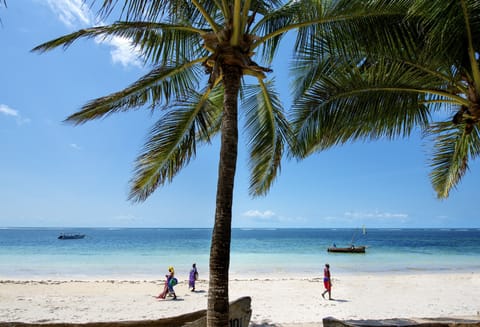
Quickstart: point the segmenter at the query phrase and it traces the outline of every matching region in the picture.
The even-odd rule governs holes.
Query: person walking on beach
[[[329,298],[327,299],[332,300],[331,295],[331,289],[332,285],[329,267],[329,263],[325,264],[324,273],[324,280],[323,278],[325,290],[322,294],[322,297],[325,298],[325,294],[328,293]]]
[[[189,276],[189,288],[193,288],[191,290],[193,293],[195,290],[195,281],[198,280],[198,271],[196,267],[196,263],[193,263],[192,268],[190,271]]]
[[[158,295],[157,298],[165,299],[166,295],[169,294],[173,296],[173,300],[176,300],[176,295],[173,288],[178,282],[178,281],[174,276],[174,268],[171,266],[168,268],[169,274],[165,275],[166,279],[164,288],[163,292]]]

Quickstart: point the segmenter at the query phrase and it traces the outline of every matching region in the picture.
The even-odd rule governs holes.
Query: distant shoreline
[[[162,282],[164,274],[160,273],[151,275],[132,275],[134,274],[114,275],[96,274],[88,275],[33,275],[27,276],[7,275],[0,273],[0,283],[11,282],[58,282],[62,283],[67,282],[97,282],[101,281],[128,282]],[[430,276],[460,274],[480,274],[480,268],[473,269],[461,268],[454,270],[401,270],[395,271],[389,270],[365,272],[352,272],[336,270],[332,268],[336,275],[344,276],[348,278],[355,276],[362,277],[373,277],[396,276],[402,277],[409,276]],[[315,280],[322,277],[322,272],[318,271],[313,273],[298,273],[291,271],[292,272],[274,273],[230,273],[230,281],[239,281],[298,280]],[[188,274],[185,272],[177,272],[177,276],[180,281],[188,282]],[[202,280],[208,280],[208,270],[204,269],[202,272]]]

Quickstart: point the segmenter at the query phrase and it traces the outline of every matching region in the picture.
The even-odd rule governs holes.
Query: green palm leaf
[[[159,67],[154,69],[150,72],[128,87],[123,90],[91,101],[83,106],[81,110],[67,118],[67,120],[76,124],[84,123],[89,120],[99,118],[115,112],[128,110],[132,108],[137,108],[150,102],[152,109],[156,106],[169,104],[171,97],[178,101],[187,96],[197,85],[199,78],[199,67],[195,65],[202,60],[197,60],[197,62],[189,62],[182,65],[173,65],[170,67]]]
[[[385,137],[408,136],[415,127],[427,127],[429,116],[428,108],[422,104],[431,90],[427,87],[432,84],[432,77],[419,70],[413,68],[407,69],[400,63],[380,62],[376,65],[368,67],[353,67],[347,63],[343,65],[336,66],[330,61],[326,61],[314,68],[319,71],[311,73],[315,76],[315,82],[312,86],[308,86],[312,81],[311,77],[306,79],[307,88],[298,83],[297,97],[293,110],[294,119],[293,123],[297,134],[298,143],[297,154],[301,156],[336,145],[352,141],[377,139]]]
[[[268,191],[280,168],[281,160],[285,146],[291,144],[292,134],[288,123],[284,115],[280,100],[278,95],[273,89],[274,85],[273,81],[265,83],[261,80],[259,85],[248,86],[245,90],[243,105],[245,110],[246,120],[246,130],[249,136],[250,142],[249,141],[250,162],[252,174],[250,184],[250,193],[253,195],[263,195]]]
[[[184,13],[188,12],[188,4],[184,1],[159,0],[155,1],[133,1],[125,0],[122,9],[122,15],[125,15],[126,20],[141,20],[145,19],[149,21],[156,21],[163,17],[171,17],[177,13],[177,12]],[[119,5],[118,1],[104,0],[99,12],[104,18],[110,15],[113,9]]]
[[[170,106],[169,111],[163,115],[151,130],[148,142],[145,144],[143,153],[138,157],[130,194],[129,199],[136,201],[144,201],[159,186],[171,181],[181,169],[187,165],[192,158],[196,156],[197,143],[209,142],[211,131],[218,131],[218,123],[221,112],[214,101],[209,101],[210,88],[203,93],[192,92],[189,98]]]
[[[218,84],[209,92],[208,99],[208,110],[204,113],[209,115],[208,124],[203,124],[204,128],[200,129],[197,136],[200,141],[209,143],[212,137],[218,135],[221,131],[221,126],[223,111],[224,92],[224,88],[222,84]]]
[[[112,37],[121,37],[130,40],[132,49],[136,49],[143,58],[153,64],[168,64],[169,62],[182,60],[187,61],[193,60],[199,56],[205,57],[206,53],[201,44],[201,36],[207,32],[190,26],[148,22],[116,22],[114,24],[83,29],[55,39],[35,47],[32,51],[37,52],[43,52],[51,50],[58,47],[68,48],[74,42],[81,38],[98,38],[102,40]],[[181,53],[182,57],[178,54]]]
[[[480,2],[467,0],[455,1],[402,0],[342,1],[326,2],[319,17],[319,25],[302,27],[297,40],[295,59],[295,105],[293,109],[293,122],[298,141],[295,152],[300,157],[349,141],[402,137],[408,136],[414,128],[426,129],[437,111],[442,113],[434,116],[451,117],[455,124],[444,122],[452,130],[439,132],[438,151],[434,151],[432,182],[440,197],[447,197],[450,189],[457,184],[466,171],[467,156],[460,154],[469,152],[474,153],[479,145],[476,135],[480,118],[480,71],[478,67],[478,55],[480,48]]]
[[[470,158],[476,158],[480,153],[480,136],[478,126],[470,133],[465,133],[465,126],[459,125],[455,126],[450,123],[438,123],[433,125],[427,130],[427,135],[434,137],[434,152],[433,154],[431,178],[432,184],[439,198],[447,198],[451,189],[456,187],[468,169],[468,163]]]
[[[414,29],[409,28],[410,22],[404,19],[408,8],[405,3],[392,1],[352,1],[348,0],[332,1],[301,1],[303,9],[298,11],[301,16],[297,18],[300,24],[294,49],[299,52],[307,48],[320,46],[329,53],[336,53],[345,57],[360,55],[365,56],[364,48],[375,47],[375,53],[384,52],[388,53],[395,49],[408,49],[408,45],[414,35]],[[315,22],[313,25],[306,22]],[[328,48],[323,47],[327,44]]]
[[[423,25],[427,31],[427,47],[425,50],[429,52],[442,54],[445,59],[454,63],[456,67],[462,67],[469,71],[470,78],[472,79],[477,93],[480,93],[480,73],[478,61],[478,52],[480,49],[480,2],[468,0],[431,2],[423,0],[417,0],[410,10],[411,16],[420,18]]]
[[[274,35],[271,37],[260,39],[253,47],[261,47],[261,55],[264,62],[269,63],[273,60],[280,41],[286,35],[283,33],[275,33],[279,30],[287,30],[289,26],[296,21],[296,16],[300,6],[301,2],[296,2],[294,1],[277,8],[273,8],[269,11],[265,13],[263,17],[253,26],[251,33],[255,35]]]

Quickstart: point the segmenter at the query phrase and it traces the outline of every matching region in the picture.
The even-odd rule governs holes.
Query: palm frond
[[[281,40],[289,29],[287,28],[296,22],[295,16],[302,2],[292,1],[282,6],[278,6],[278,4],[273,4],[276,6],[268,10],[262,12],[263,16],[252,28],[251,33],[260,37],[264,37],[254,44],[254,48],[260,47],[261,55],[264,62],[269,63],[273,60]],[[275,33],[279,30],[284,30],[285,33]],[[275,34],[274,36],[265,38],[265,36],[271,35]]]
[[[428,1],[418,0],[410,11],[411,16],[418,17],[425,28],[427,37],[426,51],[433,53],[442,53],[445,59],[454,63],[454,65],[465,70],[473,81],[477,93],[480,92],[480,71],[478,63],[478,53],[480,49],[480,33],[478,29],[480,26],[480,6],[478,1],[460,0],[462,1],[441,1],[434,5]]]
[[[463,57],[467,47],[458,45],[466,41],[465,26],[465,17],[463,13],[461,1],[440,1],[416,0],[409,9],[409,16],[420,20],[423,28],[426,29],[427,45],[429,51],[437,51],[441,49],[444,54],[450,56],[450,59],[455,58]]]
[[[108,17],[114,9],[121,6],[122,16],[128,21],[140,21],[144,20],[153,21],[166,20],[177,23],[187,23],[193,26],[197,26],[201,28],[207,28],[209,23],[202,14],[203,11],[213,17],[221,17],[220,13],[222,9],[218,1],[210,1],[200,0],[192,1],[170,0],[149,1],[137,0],[125,0],[122,6],[119,1],[105,0],[103,4],[100,8],[99,13],[101,17]]]
[[[355,61],[369,53],[384,54],[404,52],[413,54],[416,49],[412,49],[413,43],[421,40],[414,21],[404,20],[408,9],[407,1],[353,1],[347,0],[319,2],[313,0],[301,2],[301,9],[297,11],[297,25],[298,31],[294,50],[302,52],[306,49],[318,47],[331,55],[340,56],[347,58],[353,57]]]
[[[249,141],[250,165],[252,173],[250,183],[250,193],[253,195],[263,195],[268,191],[280,170],[281,160],[286,145],[292,144],[292,133],[286,118],[285,118],[278,94],[274,90],[274,85],[273,81],[265,83],[261,79],[258,85],[248,86],[244,91],[245,98],[243,102],[246,118],[246,130],[249,136]]]
[[[224,89],[223,84],[219,83],[210,91],[208,98],[208,106],[205,108],[209,110],[205,114],[209,116],[208,124],[204,124],[202,129],[199,128],[199,132],[197,136],[199,140],[209,143],[211,138],[216,135],[221,131],[221,123],[222,121],[223,109]]]
[[[137,158],[134,176],[131,182],[131,189],[129,199],[137,202],[144,201],[159,186],[171,181],[181,169],[187,165],[196,154],[197,143],[209,142],[210,137],[209,133],[216,131],[216,126],[221,112],[209,99],[211,89],[207,89],[204,94],[192,91],[189,98],[175,104],[170,107],[168,112],[162,116],[150,132],[149,139],[145,145],[143,153]]]
[[[93,119],[96,119],[115,112],[128,110],[132,108],[137,108],[149,103],[152,108],[162,105],[168,104],[172,98],[177,102],[186,97],[197,87],[200,77],[199,64],[204,58],[196,61],[167,67],[162,66],[154,69],[131,85],[123,90],[92,100],[82,107],[80,111],[69,116],[65,121],[81,124]]]
[[[105,40],[112,37],[118,37],[125,38],[131,42],[132,50],[136,49],[143,58],[153,64],[159,63],[164,64],[175,60],[180,61],[179,52],[183,54],[183,60],[190,60],[196,57],[205,55],[205,51],[201,45],[201,36],[205,31],[185,25],[175,25],[159,23],[145,22],[115,22],[114,24],[103,26],[99,26],[80,30],[39,45],[35,47],[32,51],[37,52],[45,52],[60,47],[67,48],[80,38],[96,38],[101,40]]]
[[[169,28],[161,30],[145,30],[142,34],[141,30],[132,40],[132,44],[141,52],[145,62],[149,62],[152,64],[159,64],[163,65],[169,62],[175,61],[177,62],[194,60],[195,58],[207,56],[208,52],[203,46],[203,42],[201,36],[206,32],[198,29],[191,30],[180,28]]]
[[[477,157],[480,153],[480,136],[478,126],[475,126],[471,133],[466,133],[464,124],[454,125],[450,122],[440,122],[432,125],[427,131],[427,135],[434,137],[434,149],[432,162],[431,166],[433,171],[430,174],[432,184],[439,198],[447,198],[451,190],[455,188],[467,171],[469,159]]]
[[[121,6],[121,16],[126,18],[126,20],[144,20],[155,21],[164,16],[168,16],[175,8],[179,8],[184,1],[159,0],[157,1],[127,0],[123,1],[123,5],[119,4],[120,0],[103,0],[103,3],[100,8],[99,13],[104,19],[109,16],[116,7]]]
[[[308,76],[305,81],[307,86],[299,86],[293,110],[293,125],[299,142],[296,149],[300,158],[314,151],[325,149],[335,145],[342,144],[350,141],[378,139],[383,137],[392,138],[398,136],[408,136],[415,127],[425,128],[429,120],[429,108],[421,103],[427,99],[448,100],[446,92],[442,93],[434,89],[428,89],[436,80],[423,72],[397,63],[380,62],[375,65],[364,68],[351,66],[346,63],[343,67],[331,61],[327,61],[317,67],[318,71],[311,73],[316,75],[313,85],[311,80]]]

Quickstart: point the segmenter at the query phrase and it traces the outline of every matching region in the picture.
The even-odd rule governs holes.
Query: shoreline
[[[2,275],[0,272],[0,283],[9,282],[23,282],[30,281],[35,282],[42,281],[65,282],[92,282],[105,281],[128,282],[163,282],[165,274],[161,272],[157,274],[118,274],[114,275],[108,274],[68,275],[59,274],[55,275],[49,274],[43,275],[17,276],[13,276],[9,274]],[[360,277],[377,276],[381,277],[388,276],[408,276],[437,275],[452,275],[459,274],[463,275],[474,274],[480,275],[480,268],[460,267],[456,270],[450,269],[409,269],[358,271],[347,272],[343,270],[339,271],[332,269],[332,273],[337,276],[351,277],[356,276]],[[278,272],[272,272],[234,273],[230,272],[230,281],[278,280],[303,280],[323,278],[323,265],[315,274],[311,272],[286,271]],[[179,271],[176,269],[176,276],[179,281],[184,282],[188,284],[188,272]],[[208,271],[201,270],[200,280],[207,280]]]
[[[480,289],[480,271],[467,272],[389,273],[333,274],[332,302],[321,298],[323,284],[321,276],[305,278],[298,275],[286,276],[275,274],[268,276],[234,276],[230,278],[229,295],[230,301],[246,295],[252,298],[252,322],[257,326],[319,326],[325,317],[334,317],[338,319],[375,319],[453,317],[475,317],[480,320],[480,305],[477,300]],[[107,278],[103,279],[55,279],[5,279],[0,277],[0,322],[68,322],[77,323],[97,321],[142,320],[169,317],[206,308],[208,291],[208,281],[201,278],[197,283],[196,292],[189,292],[187,279],[179,278],[179,283],[175,288],[179,300],[157,300],[153,297],[159,293],[163,285],[164,279]]]

